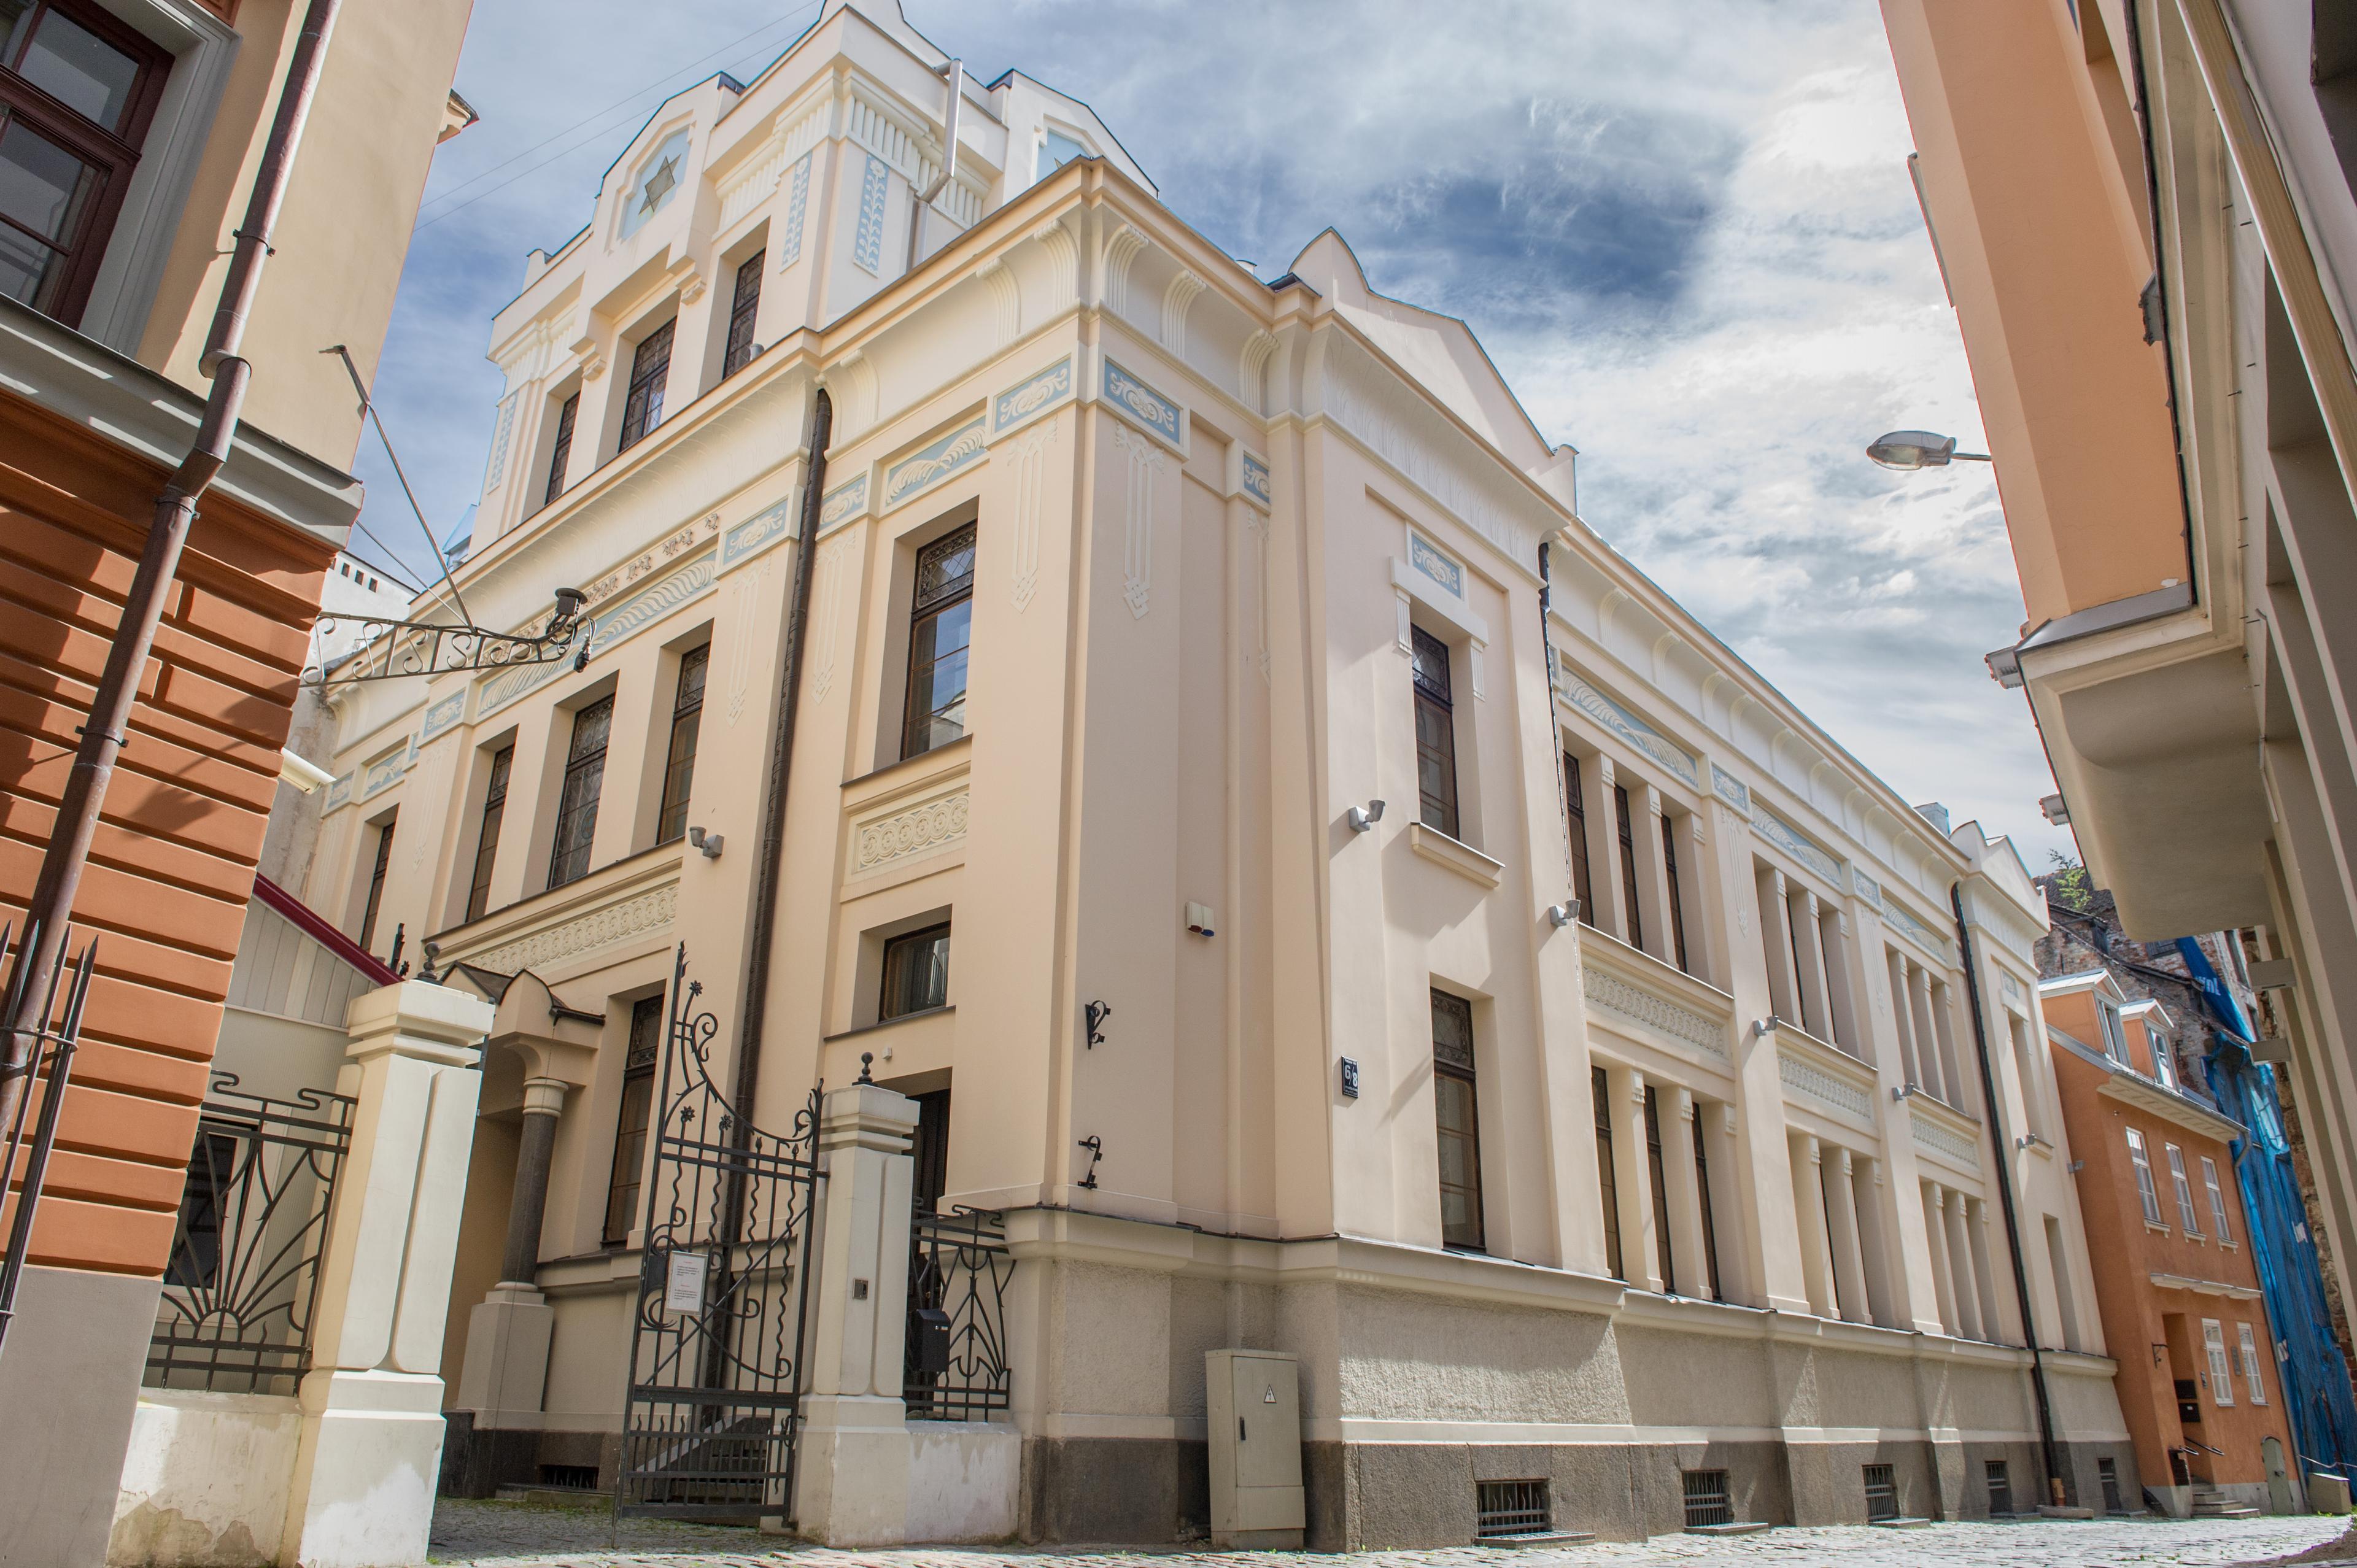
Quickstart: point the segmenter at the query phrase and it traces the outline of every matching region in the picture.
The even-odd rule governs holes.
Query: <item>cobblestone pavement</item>
[[[2183,1564],[2190,1568],[2249,1563],[2302,1552],[2341,1535],[2348,1520],[2314,1517],[2204,1520],[2123,1520],[1932,1525],[1900,1531],[1856,1526],[1776,1530],[1745,1537],[1660,1536],[1647,1541],[1504,1551],[1473,1548],[1366,1553],[1349,1557],[1304,1553],[943,1548],[850,1552],[813,1548],[741,1530],[640,1520],[617,1525],[600,1511],[443,1499],[436,1509],[430,1562],[485,1568],[2115,1568],[2128,1564]]]

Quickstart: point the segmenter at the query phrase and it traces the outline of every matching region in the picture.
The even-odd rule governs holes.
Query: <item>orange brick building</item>
[[[2298,1508],[2295,1456],[2255,1262],[2244,1241],[2243,1208],[2229,1143],[2244,1130],[2200,1092],[2179,1083],[2157,1002],[2130,1003],[2104,970],[2047,981],[2040,988],[2069,1148],[2077,1163],[2077,1184],[2105,1342],[2117,1363],[2115,1390],[2136,1454],[2138,1485],[2173,1516],[2252,1509],[2283,1513]],[[2121,1477],[2123,1502],[2136,1506],[2128,1478]]]

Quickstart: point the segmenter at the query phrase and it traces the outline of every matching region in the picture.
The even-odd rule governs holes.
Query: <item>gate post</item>
[[[906,1538],[909,1448],[903,1401],[906,1304],[913,1173],[909,1146],[920,1112],[914,1101],[870,1082],[830,1091],[823,1097],[816,1147],[825,1178],[812,1267],[806,1364],[809,1370],[796,1455],[795,1515],[798,1532],[832,1546],[898,1544]]]
[[[414,980],[354,999],[346,1016],[350,1042],[338,1090],[357,1097],[350,1149],[338,1182],[321,1259],[309,1369],[299,1385],[302,1426],[280,1561],[313,1568],[424,1563],[443,1442],[441,1352],[480,1079],[474,1048],[491,1026],[492,1007],[465,993]]]

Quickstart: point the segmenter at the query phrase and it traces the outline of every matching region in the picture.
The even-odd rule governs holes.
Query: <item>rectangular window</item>
[[[2213,1159],[2203,1155],[2201,1160],[2208,1201],[2213,1221],[2214,1232],[2221,1244],[2233,1244],[2233,1237],[2219,1170]]]
[[[664,1019],[664,998],[660,994],[634,1002],[630,1017],[619,1115],[602,1235],[605,1245],[626,1245],[637,1215],[646,1144],[650,1130]]]
[[[1867,1518],[1870,1521],[1900,1518],[1900,1507],[1895,1477],[1895,1466],[1889,1464],[1868,1464],[1861,1466]]]
[[[2143,1133],[2136,1128],[2126,1129],[2126,1135],[2146,1220],[2153,1224],[2163,1223],[2148,1150]]]
[[[697,748],[709,651],[708,644],[683,652],[679,670],[656,837],[658,844],[673,842],[685,832]]]
[[[1734,1523],[1727,1470],[1722,1469],[1681,1471],[1684,1523],[1688,1530]]]
[[[661,424],[676,320],[665,323],[640,340],[636,349],[626,399],[618,452],[629,449]]]
[[[946,923],[892,939],[886,943],[883,955],[883,979],[877,1018],[880,1022],[947,1006],[947,974],[952,928]]]
[[[358,941],[364,950],[371,950],[383,889],[387,875],[397,819],[389,817],[379,832],[365,900]]]
[[[2010,1489],[2009,1470],[2007,1462],[2002,1460],[1985,1461],[1985,1473],[1988,1497],[1989,1512],[1993,1516],[2009,1515],[2014,1511]]]
[[[1673,952],[1675,963],[1682,972],[1693,973],[1688,956],[1685,927],[1684,919],[1676,849],[1677,826],[1672,816],[1665,811],[1660,818],[1668,902],[1667,912],[1671,929]]]
[[[1569,826],[1569,841],[1572,862],[1573,893],[1578,903],[1580,919],[1592,926],[1596,923],[1582,777],[1578,758],[1567,752],[1563,754]]]
[[[2253,1326],[2245,1321],[2237,1324],[2240,1358],[2248,1395],[2253,1405],[2266,1405],[2267,1402],[2261,1369],[2262,1366]]]
[[[1544,1479],[1476,1482],[1477,1522],[1476,1540],[1524,1537],[1547,1533],[1552,1524],[1548,1481]]]
[[[552,504],[566,488],[566,476],[581,394],[576,392],[566,398],[559,412],[556,432],[542,505]]]
[[[1716,1247],[1715,1222],[1706,1154],[1706,1122],[1698,1105],[1694,1128],[1694,1152],[1706,1269],[1711,1300],[1724,1301]]]
[[[111,231],[139,161],[141,144],[172,63],[167,54],[97,5],[70,0],[5,0],[0,10],[7,38],[0,47],[0,293],[70,326],[78,324],[94,283]]]
[[[2204,1348],[2208,1363],[2214,1403],[2221,1408],[2232,1407],[2235,1402],[2232,1375],[2222,1325],[2219,1320],[2201,1319]]]
[[[1425,824],[1452,838],[1460,837],[1455,757],[1449,656],[1447,645],[1420,628],[1411,628],[1412,675],[1421,819]]]
[[[2028,1023],[2018,1015],[2008,1014],[2007,1018],[2015,1061],[2015,1069],[2023,1103],[2026,1132],[2042,1136],[2044,1119]]]
[[[498,843],[502,824],[514,747],[511,745],[500,748],[492,757],[481,818],[466,916],[468,922],[480,918],[487,911]]]
[[[1643,940],[1631,804],[1626,788],[1616,784],[1613,789],[1620,858],[1621,887],[1628,940],[1631,946],[1642,949]]]
[[[902,757],[917,757],[964,735],[976,527],[969,524],[922,548],[917,557],[909,642],[908,689]]]
[[[1604,1068],[1592,1068],[1591,1086],[1603,1227],[1608,1271],[1616,1279],[1626,1279],[1620,1228],[1608,1077]]]
[[[2098,996],[2094,999],[2104,1055],[2124,1065],[2129,1065],[2129,1056],[2119,1008],[2105,997]]]
[[[723,379],[732,375],[753,359],[757,350],[754,335],[766,251],[757,252],[737,269],[722,371]]]
[[[2098,1477],[2105,1511],[2108,1515],[2124,1512],[2124,1502],[2118,1480],[2116,1462],[2113,1457],[2098,1458]]]
[[[2157,1075],[2162,1083],[2173,1089],[2179,1088],[2173,1052],[2168,1040],[2157,1031],[2147,1026],[2144,1033],[2155,1064]]]
[[[1650,1186],[1655,1222],[1658,1269],[1665,1294],[1675,1294],[1677,1288],[1673,1254],[1663,1145],[1659,1120],[1657,1090],[1650,1083],[1644,1089],[1644,1112]]]
[[[576,714],[555,822],[548,883],[552,888],[579,878],[588,871],[612,716],[613,699],[609,696],[582,708]]]
[[[2181,1228],[2188,1236],[2197,1237],[2201,1234],[2198,1221],[2191,1190],[2181,1150],[2175,1144],[2165,1144],[2165,1154],[2172,1178],[2174,1193]]]
[[[1484,1248],[1484,1239],[1472,1009],[1468,1000],[1436,989],[1430,992],[1433,1040],[1442,1239],[1446,1247],[1479,1251]]]

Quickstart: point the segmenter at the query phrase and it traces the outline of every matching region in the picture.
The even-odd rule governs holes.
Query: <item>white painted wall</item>
[[[1022,1438],[1019,1430],[1009,1424],[919,1421],[908,1423],[910,1448],[906,1540],[924,1543],[985,1542],[1010,1539],[1017,1531]]]
[[[106,1561],[113,1568],[141,1568],[167,1564],[269,1563],[277,1559],[303,1421],[295,1397],[150,1389],[143,1391],[135,1417]]]

